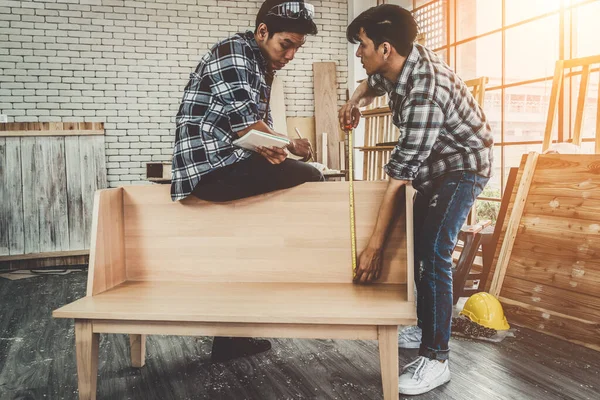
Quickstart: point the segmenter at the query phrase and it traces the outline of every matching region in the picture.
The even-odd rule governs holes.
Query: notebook
[[[256,151],[256,147],[260,146],[269,148],[274,147],[283,148],[290,144],[290,140],[284,137],[276,136],[253,129],[251,130],[242,137],[233,141],[233,145],[240,147],[253,151]]]

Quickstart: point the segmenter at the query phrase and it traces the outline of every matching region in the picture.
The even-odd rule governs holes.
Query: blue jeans
[[[417,193],[414,205],[415,271],[415,282],[417,290],[417,309],[418,325],[422,330],[422,339],[419,355],[433,359],[448,360],[449,352],[448,344],[450,336],[453,301],[452,288],[452,253],[456,244],[458,233],[465,221],[476,198],[481,192],[489,179],[472,172],[458,171],[446,174],[434,180],[433,185],[424,193]]]

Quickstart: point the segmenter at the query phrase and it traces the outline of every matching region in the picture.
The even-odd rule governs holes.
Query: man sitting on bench
[[[255,31],[237,34],[214,45],[190,75],[178,113],[172,170],[171,196],[173,201],[181,200],[191,194],[203,200],[220,202],[229,201],[295,186],[310,181],[323,181],[323,176],[317,169],[304,162],[288,159],[286,149],[260,148],[256,153],[234,146],[232,142],[253,129],[280,136],[285,136],[273,131],[269,101],[274,73],[291,61],[309,34],[315,35],[318,29],[312,19],[314,12],[313,6],[302,1],[266,0],[257,14]],[[213,342],[212,361],[222,361],[263,352],[271,348],[270,341],[247,338],[230,338],[216,337]],[[305,161],[311,157],[310,143],[305,139],[292,139],[287,149]]]

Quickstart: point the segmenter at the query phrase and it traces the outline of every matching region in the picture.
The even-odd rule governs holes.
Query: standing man
[[[394,124],[400,129],[400,137],[389,162],[384,168],[389,177],[387,190],[381,204],[375,227],[367,246],[360,255],[355,282],[364,284],[378,279],[381,272],[381,260],[387,231],[402,187],[411,181],[417,192],[414,208],[415,268],[418,325],[399,337],[402,347],[419,347],[419,357],[403,368],[399,381],[399,393],[412,395],[424,393],[450,380],[448,343],[450,335],[452,308],[452,254],[458,234],[477,196],[481,193],[491,174],[493,137],[485,115],[465,85],[456,75],[434,52],[414,42],[419,27],[410,12],[398,6],[388,4],[374,7],[362,13],[347,27],[347,37],[350,42],[360,44],[356,53],[369,76],[368,80],[360,84],[347,104],[339,112],[340,125],[357,127],[360,116],[359,108],[368,104],[377,96],[388,94]]]
[[[257,153],[233,146],[232,142],[254,129],[276,135],[285,136],[273,131],[269,102],[274,74],[292,60],[305,41],[308,34],[315,35],[318,29],[312,19],[314,15],[314,7],[302,1],[266,0],[257,14],[255,30],[237,34],[214,45],[191,74],[178,112],[172,171],[171,197],[174,202],[190,195],[209,201],[229,201],[281,189],[289,188],[306,182],[323,180],[322,174],[309,164],[287,158],[287,150],[277,148],[260,148]],[[247,338],[232,338],[216,337],[213,342],[212,361],[222,361],[263,352],[271,348],[270,341]],[[307,161],[312,153],[307,139],[293,139],[286,149]]]

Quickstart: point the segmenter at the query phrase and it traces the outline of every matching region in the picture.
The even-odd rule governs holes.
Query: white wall
[[[105,121],[108,177],[110,187],[144,180],[146,161],[170,161],[174,136],[174,120],[188,76],[207,49],[218,40],[240,31],[254,28],[255,15],[262,1],[182,0],[47,0],[21,1],[1,0],[0,5],[0,114],[6,114],[9,122],[80,121]],[[288,116],[314,116],[312,63],[316,61],[336,61],[340,104],[344,97],[348,73],[345,33],[348,14],[347,0],[311,1],[316,8],[316,21],[320,31],[318,37],[311,37],[292,63],[279,73],[286,86],[286,104]]]

